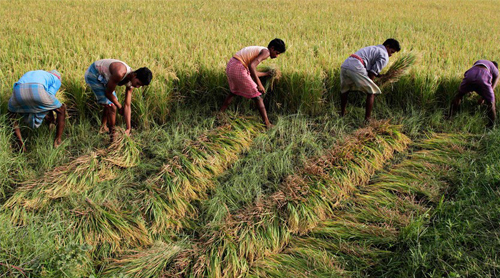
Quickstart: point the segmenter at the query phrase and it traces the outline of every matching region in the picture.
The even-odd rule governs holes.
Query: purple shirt
[[[492,77],[491,83],[492,83],[497,80],[499,74],[499,70],[497,68],[491,61],[487,60],[479,60],[474,63],[474,66],[479,65],[485,66],[489,71]]]

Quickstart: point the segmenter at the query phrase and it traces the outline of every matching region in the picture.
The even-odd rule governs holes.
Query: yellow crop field
[[[476,94],[467,96],[454,119],[445,118],[465,72],[479,59],[500,60],[500,35],[496,18],[500,11],[500,0],[467,0],[205,0],[0,0],[0,229],[0,278],[7,277],[411,277],[496,277],[500,263],[495,251],[500,243],[493,219],[497,219],[498,194],[500,155],[498,128],[485,129],[485,108],[476,106]],[[53,125],[21,129],[28,151],[17,149],[7,108],[14,84],[26,71],[58,69],[62,76],[62,86],[56,96],[68,107],[62,145],[53,149]],[[402,50],[390,58],[389,66],[401,57],[416,57],[416,61],[398,81],[382,88],[382,95],[376,97],[372,122],[363,123],[364,97],[351,93],[347,116],[340,117],[340,66],[348,56],[366,46],[382,44],[388,38],[398,39]],[[132,92],[132,136],[127,135],[119,128],[114,142],[99,131],[101,110],[83,75],[94,60],[117,58],[134,68],[147,67],[154,73],[151,84]],[[284,40],[287,50],[276,59],[265,60],[260,66],[279,70],[281,74],[263,98],[273,127],[265,130],[251,101],[236,99],[225,114],[218,112],[230,88],[224,71],[230,58],[244,46],[266,46],[274,37]],[[487,211],[478,217],[466,208],[483,204],[473,212]],[[120,103],[125,97],[121,86],[117,91]],[[471,237],[472,228],[481,236]],[[118,126],[125,126],[118,115]]]

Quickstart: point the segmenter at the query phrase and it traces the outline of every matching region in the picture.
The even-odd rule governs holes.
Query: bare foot
[[[105,133],[109,133],[109,128],[106,126],[104,125],[100,127],[99,133],[101,134]]]
[[[61,145],[62,141],[60,138],[58,140],[57,138],[54,142],[54,148],[57,148]]]

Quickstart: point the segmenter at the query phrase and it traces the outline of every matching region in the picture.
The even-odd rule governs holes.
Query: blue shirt
[[[387,51],[384,45],[378,45],[374,46],[369,46],[361,49],[354,53],[356,55],[360,57],[364,61],[365,65],[364,67],[358,59],[351,57],[345,60],[341,67],[347,69],[352,70],[358,72],[367,72],[368,71],[378,75],[384,67],[388,64],[389,56]]]
[[[14,88],[18,84],[35,83],[42,84],[46,91],[50,94],[54,96],[61,86],[61,81],[53,74],[46,71],[40,70],[30,71],[24,74],[14,85]]]

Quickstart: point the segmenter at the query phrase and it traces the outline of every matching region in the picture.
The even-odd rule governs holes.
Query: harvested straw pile
[[[22,221],[21,216],[23,211],[36,210],[42,210],[48,208],[50,204],[56,201],[71,196],[75,196],[92,190],[97,184],[117,178],[116,170],[116,166],[124,168],[132,167],[138,164],[140,153],[138,146],[130,137],[125,134],[123,129],[118,129],[116,139],[107,149],[100,149],[78,157],[72,160],[68,163],[55,168],[39,178],[25,182],[19,187],[11,198],[3,205],[3,209],[9,209],[12,213],[12,218],[14,222]]]
[[[104,160],[113,164],[119,167],[126,168],[133,167],[138,165],[140,160],[140,152],[138,144],[129,136],[125,132],[123,128],[118,127],[115,132],[114,139],[112,143],[108,148],[105,154]]]
[[[400,240],[406,241],[411,227],[421,231],[424,227],[430,209],[441,200],[442,192],[453,183],[450,179],[454,172],[459,172],[464,165],[456,162],[467,153],[471,147],[470,138],[458,135],[441,134],[416,145],[421,149],[399,164],[377,177],[374,183],[367,184],[357,189],[358,193],[348,205],[337,208],[336,214],[332,218],[321,222],[306,237],[292,236],[287,247],[276,254],[256,262],[250,271],[250,277],[303,277],[302,273],[308,273],[308,277],[341,276],[365,276],[356,275],[356,271],[387,262],[394,254],[394,247]],[[350,268],[355,265],[357,269]]]
[[[183,269],[184,274],[200,277],[239,277],[247,274],[254,262],[266,256],[280,252],[294,235],[304,235],[313,229],[322,221],[333,215],[335,207],[355,189],[359,184],[366,183],[375,171],[382,168],[385,161],[391,158],[394,151],[403,151],[409,142],[408,138],[399,132],[399,127],[382,122],[374,122],[370,127],[360,130],[348,138],[340,145],[323,157],[311,159],[309,166],[296,174],[287,178],[277,192],[257,201],[253,206],[246,207],[229,216],[225,223],[210,224],[203,229],[200,238],[189,248],[179,254],[183,254],[181,267],[175,264],[165,271]]]
[[[417,60],[417,56],[411,52],[406,53],[402,53],[398,59],[392,64],[385,74],[376,80],[376,84],[381,88],[389,84],[396,82],[408,71],[410,67],[414,65]]]
[[[207,198],[207,190],[215,186],[213,178],[224,172],[232,163],[238,159],[240,153],[248,149],[253,139],[263,129],[259,121],[250,121],[243,119],[230,120],[230,124],[224,125],[203,135],[197,140],[187,143],[183,151],[177,154],[161,168],[158,174],[146,181],[144,186],[143,209],[152,224],[153,233],[160,233],[166,229],[179,229],[187,226],[185,216],[192,216],[197,213],[191,201]]]

